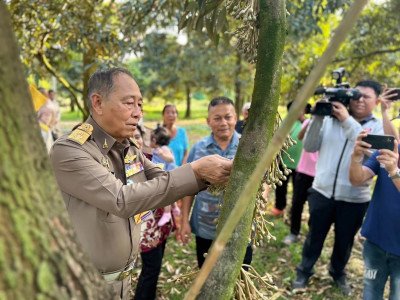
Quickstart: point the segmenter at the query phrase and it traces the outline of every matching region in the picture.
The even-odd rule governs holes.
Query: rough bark
[[[111,299],[107,285],[76,243],[76,236],[71,226],[47,156],[46,150],[42,140],[19,56],[10,18],[4,1],[0,1],[0,73],[0,218],[0,299]]]
[[[279,98],[282,68],[282,56],[285,42],[286,30],[285,1],[281,0],[261,0],[260,5],[260,30],[255,80],[251,106],[249,114],[249,119],[240,142],[229,184],[224,197],[224,203],[219,222],[217,234],[222,225],[226,222],[230,212],[236,203],[242,189],[252,173],[272,137]],[[238,276],[248,242],[257,188],[253,192],[253,199],[245,211],[241,220],[233,232],[232,236],[202,288],[197,299],[231,299],[235,283]]]

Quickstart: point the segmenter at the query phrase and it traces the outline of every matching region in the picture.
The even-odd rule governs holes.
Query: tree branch
[[[85,113],[82,107],[78,101],[78,99],[73,89],[67,80],[58,74],[57,74],[45,55],[44,52],[44,46],[45,42],[48,38],[49,32],[46,32],[43,36],[41,40],[40,48],[36,55],[39,60],[52,75],[69,91],[75,104],[76,104],[79,110],[84,114],[86,114]]]
[[[40,62],[45,66],[46,70],[54,76],[70,93],[74,102],[82,113],[84,113],[83,109],[79,102],[74,90],[65,78],[57,74],[53,68],[45,55],[42,51],[39,51],[36,55]]]
[[[391,49],[379,50],[368,53],[364,55],[356,56],[349,57],[340,59],[336,59],[333,61],[334,63],[346,61],[351,60],[363,59],[369,57],[377,55],[385,54],[390,53],[394,53],[400,51],[400,48],[394,48],[396,49]]]

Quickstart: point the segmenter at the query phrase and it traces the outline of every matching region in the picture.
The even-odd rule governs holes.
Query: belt
[[[127,269],[123,271],[120,271],[112,273],[106,274],[102,274],[103,278],[107,281],[121,281],[123,280],[133,273],[133,271],[135,268],[136,260],[130,265],[129,265]]]

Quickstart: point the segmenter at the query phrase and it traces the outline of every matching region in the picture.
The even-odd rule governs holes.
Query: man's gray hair
[[[245,110],[249,110],[251,105],[251,104],[252,103],[248,102],[244,104],[242,108],[242,114]]]
[[[129,70],[123,68],[119,68],[113,67],[115,68],[100,69],[93,73],[90,78],[88,84],[88,107],[90,112],[92,112],[92,108],[91,97],[95,92],[105,98],[111,93],[114,86],[114,78],[119,74],[125,74],[133,79],[133,76]]]

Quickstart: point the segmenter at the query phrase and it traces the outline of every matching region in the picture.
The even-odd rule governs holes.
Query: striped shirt
[[[217,197],[213,197],[209,192],[205,190],[197,194],[194,205],[190,223],[192,231],[195,235],[205,239],[214,239],[216,231],[216,225],[213,221],[219,216],[220,212],[218,205],[221,200],[222,202],[221,196]],[[232,140],[224,152],[214,140],[213,134],[198,141],[192,148],[189,154],[187,162],[189,163],[195,161],[204,156],[216,154],[229,159],[233,159],[236,153],[239,143],[240,134],[234,132]]]

